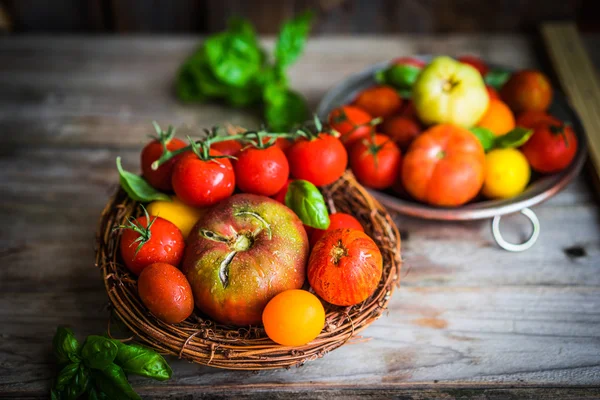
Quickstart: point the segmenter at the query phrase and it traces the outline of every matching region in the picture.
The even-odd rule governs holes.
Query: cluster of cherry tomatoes
[[[138,277],[138,292],[142,301],[156,317],[167,323],[179,323],[190,316],[194,308],[194,285],[179,268],[185,263],[185,249],[194,247],[185,241],[198,239],[192,233],[195,224],[206,214],[217,214],[206,210],[213,206],[217,207],[237,192],[269,197],[285,205],[289,185],[296,180],[309,181],[314,187],[328,185],[339,179],[346,169],[348,161],[347,151],[337,134],[326,130],[316,120],[314,129],[303,128],[294,133],[274,133],[234,130],[223,136],[215,130],[207,132],[203,140],[186,142],[174,137],[174,131],[157,129],[158,137],[147,144],[141,152],[142,180],[151,186],[143,190],[147,193],[151,190],[173,193],[170,198],[149,202],[142,215],[117,228],[123,231],[120,240],[120,251],[125,266]],[[307,267],[308,282],[320,298],[334,305],[348,306],[360,303],[376,289],[382,273],[382,256],[374,241],[366,235],[360,222],[350,214],[334,213],[328,215],[329,225],[320,229],[304,224],[311,251]],[[268,335],[276,342],[287,345],[301,345],[313,339],[320,333],[324,323],[324,311],[319,299],[309,292],[294,289],[285,291],[274,297],[264,310],[262,322]],[[131,198],[143,198],[143,193],[135,194]],[[332,259],[332,252],[338,255]]]

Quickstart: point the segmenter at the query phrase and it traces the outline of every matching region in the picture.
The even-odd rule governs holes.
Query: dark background
[[[0,29],[6,32],[24,33],[209,33],[222,30],[228,17],[235,15],[245,16],[254,23],[259,33],[270,34],[276,33],[282,21],[307,8],[315,9],[318,17],[313,33],[320,34],[449,33],[520,33],[535,32],[539,22],[547,20],[575,20],[583,32],[600,32],[600,0],[317,0],[277,0],[266,1],[236,0],[0,0]]]

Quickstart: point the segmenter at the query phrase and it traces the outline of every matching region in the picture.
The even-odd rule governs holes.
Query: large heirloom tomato
[[[305,267],[308,255],[308,240],[301,221],[293,211],[273,199],[251,194],[238,194],[227,199],[215,206],[199,220],[189,237],[182,268],[191,285],[196,306],[212,318],[224,324],[245,325],[260,323],[263,310],[269,300],[282,291],[301,288],[305,279]]]
[[[469,201],[477,195],[483,184],[485,156],[482,145],[472,133],[465,129],[455,125],[447,124],[442,124],[433,127],[423,133],[413,142],[405,156],[402,168],[402,183],[407,192],[418,200],[437,206],[459,206]]]
[[[322,299],[332,304],[342,306],[349,306],[357,304],[363,301],[371,295],[377,287],[382,275],[382,257],[380,251],[374,241],[363,232],[353,229],[338,229],[326,233],[316,244],[311,254],[308,266],[308,279],[311,286]]]

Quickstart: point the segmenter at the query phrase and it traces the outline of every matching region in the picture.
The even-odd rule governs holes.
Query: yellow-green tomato
[[[521,193],[526,187],[530,178],[530,167],[526,158],[519,150],[512,148],[496,149],[491,151],[486,155],[485,164],[485,175],[482,193],[485,197],[496,199],[503,199],[513,197]]]
[[[197,208],[187,205],[175,196],[172,196],[172,201],[154,201],[147,206],[147,210],[150,215],[158,216],[171,222],[180,229],[186,240],[192,228],[204,213],[204,209]]]
[[[474,67],[457,61],[449,57],[443,56],[436,58],[422,70],[415,83],[412,90],[412,98],[415,109],[420,119],[427,125],[448,123],[468,128],[476,124],[488,109],[489,97],[482,76]]]

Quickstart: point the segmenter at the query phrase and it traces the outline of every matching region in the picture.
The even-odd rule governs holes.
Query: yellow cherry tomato
[[[154,201],[147,206],[147,210],[150,215],[159,216],[171,222],[180,229],[186,240],[191,230],[200,217],[204,214],[204,210],[187,205],[175,196],[172,196],[172,201]]]
[[[322,304],[318,298],[308,291],[296,289],[292,289],[280,293],[271,299],[265,308],[262,317],[264,327],[267,334],[270,339],[279,344],[287,346],[298,346],[303,345],[316,338],[324,327],[325,319],[325,312]]]
[[[530,167],[526,158],[519,150],[512,148],[496,149],[486,154],[485,165],[485,175],[482,193],[489,198],[501,199],[508,198],[515,196],[522,192],[526,187],[530,178]]]

